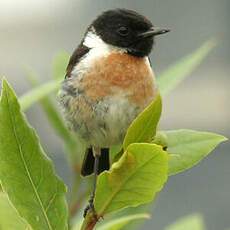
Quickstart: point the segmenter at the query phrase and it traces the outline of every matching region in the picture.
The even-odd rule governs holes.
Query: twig
[[[91,212],[89,212],[86,216],[83,223],[81,227],[81,230],[93,230],[95,226],[99,220],[100,219],[99,217],[95,218],[95,215]]]

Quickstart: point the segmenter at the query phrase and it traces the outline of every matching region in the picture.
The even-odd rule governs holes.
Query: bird
[[[82,165],[81,172],[81,176],[88,176],[94,173],[94,186],[89,200],[89,204],[85,210],[84,217],[90,209],[95,213],[94,202],[97,180],[98,175],[102,172],[110,169],[110,163],[109,150],[112,146],[121,144],[126,133],[127,129],[132,122],[154,99],[158,92],[154,72],[150,64],[149,55],[151,53],[155,40],[155,36],[167,33],[169,29],[161,28],[154,26],[148,18],[132,10],[119,8],[105,11],[98,16],[88,27],[80,43],[71,56],[66,71],[65,78],[61,85],[58,98],[66,121],[69,128],[79,136],[85,143],[87,147]]]

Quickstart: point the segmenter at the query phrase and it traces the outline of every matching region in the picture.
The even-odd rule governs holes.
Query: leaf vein
[[[17,131],[15,127],[15,120],[13,115],[12,117],[12,112],[10,108],[9,97],[8,93],[6,90],[6,94],[7,106],[8,110],[10,119],[13,132],[20,155],[20,157],[23,163],[24,168],[26,172],[26,174],[29,180],[34,192],[39,204],[41,208],[49,229],[52,230],[52,228],[48,218],[47,213],[46,213],[41,199],[40,196],[37,191],[34,183],[33,182],[32,178],[31,173],[26,163],[24,156],[23,151],[20,144],[17,133]]]
[[[123,190],[121,189],[124,184],[126,184],[127,181],[131,179],[130,178],[134,176],[137,172],[139,170],[145,166],[151,163],[151,161],[155,159],[155,158],[159,156],[156,155],[151,158],[151,160],[149,160],[142,164],[138,167],[137,167],[135,171],[130,174],[117,188],[112,194],[111,196],[105,204],[101,209],[101,212],[100,210],[99,215],[102,215],[103,217],[103,213],[106,211],[107,207],[111,201],[112,201],[119,191],[119,190]]]

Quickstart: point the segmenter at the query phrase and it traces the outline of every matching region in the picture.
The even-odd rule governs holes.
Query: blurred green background
[[[171,64],[200,46],[205,41],[213,37],[219,39],[219,44],[200,67],[172,93],[164,99],[164,110],[161,125],[162,129],[190,128],[200,130],[213,131],[230,137],[230,108],[229,104],[230,92],[230,81],[229,77],[230,69],[230,31],[229,20],[230,0],[163,0],[142,1],[134,0],[70,0],[66,1],[56,0],[20,0],[16,1],[10,0],[0,0],[0,76],[5,75],[20,96],[31,88],[26,79],[24,68],[25,64],[37,71],[42,78],[41,82],[45,82],[51,79],[51,70],[52,60],[59,51],[65,50],[71,53],[80,41],[86,28],[96,16],[104,10],[116,7],[133,9],[147,16],[156,26],[163,26],[171,28],[172,32],[156,39],[156,45],[151,55],[151,59],[156,75],[160,73]],[[229,143],[225,143],[199,165],[183,174],[171,177],[166,186],[152,207],[153,212],[152,219],[146,223],[142,229],[155,229],[160,230],[178,218],[196,212],[201,213],[204,217],[208,230],[224,230],[230,226],[230,164]],[[31,123],[39,133],[43,145],[54,161],[59,174],[69,185],[71,178],[62,149],[62,143],[51,128],[45,116],[39,106],[34,106],[27,113]]]

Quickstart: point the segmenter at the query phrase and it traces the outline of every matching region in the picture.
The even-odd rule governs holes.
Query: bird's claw
[[[98,218],[97,214],[95,210],[94,204],[92,199],[90,199],[89,202],[84,211],[83,217],[85,218],[87,216],[88,212],[91,212],[93,216],[97,221],[98,219]]]

